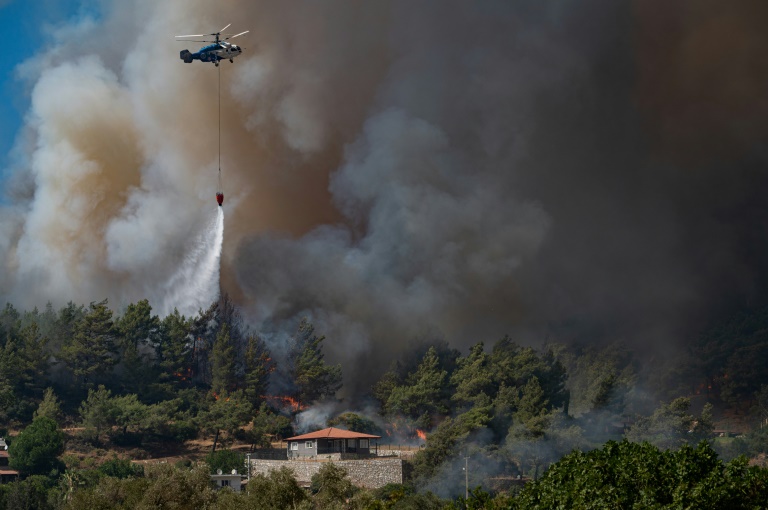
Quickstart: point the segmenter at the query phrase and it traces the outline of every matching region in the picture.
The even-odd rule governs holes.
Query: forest
[[[20,471],[20,481],[0,485],[0,508],[526,508],[583,507],[586,500],[596,508],[639,507],[755,508],[768,506],[768,426],[768,309],[746,309],[706,328],[681,354],[661,362],[618,341],[608,344],[545,342],[536,347],[519,344],[509,337],[480,340],[463,353],[440,339],[413,342],[369,388],[343,392],[343,367],[325,360],[325,338],[306,318],[297,325],[290,345],[275,351],[249,327],[232,301],[226,296],[191,318],[175,313],[159,318],[145,299],[114,312],[106,301],[21,312],[8,303],[0,316],[0,435],[8,442],[11,468]],[[371,491],[354,487],[342,469],[328,463],[314,479],[309,491],[299,487],[288,469],[254,477],[243,494],[212,490],[208,472],[243,464],[242,454],[227,447],[237,443],[257,452],[309,427],[339,426],[422,447],[409,462],[406,483]],[[212,440],[211,451],[200,461],[142,467],[125,453],[173,448],[199,438]],[[299,417],[318,404],[334,411],[322,422],[299,425]],[[90,451],[109,452],[107,460],[88,457]]]

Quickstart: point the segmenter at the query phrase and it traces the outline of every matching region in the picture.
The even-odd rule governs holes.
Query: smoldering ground
[[[227,213],[221,286],[242,306],[249,320],[275,342],[288,337],[299,316],[309,316],[324,335],[330,361],[344,361],[346,392],[359,394],[413,338],[444,337],[457,348],[510,333],[526,343],[549,339],[625,339],[650,350],[683,345],[713,314],[765,299],[766,149],[766,7],[759,1],[618,2],[603,0],[580,2],[431,1],[223,2],[136,0],[98,3],[102,15],[56,28],[46,48],[18,69],[32,99],[20,145],[21,160],[7,186],[13,190],[2,210],[3,296],[20,306],[108,299],[116,307],[147,297],[158,310],[171,308],[163,287],[206,223],[216,185],[218,107],[217,84],[221,72],[222,160]],[[231,22],[237,31],[250,30],[239,42],[246,52],[231,65],[182,64],[177,52],[194,43],[175,43],[173,34],[211,32]]]

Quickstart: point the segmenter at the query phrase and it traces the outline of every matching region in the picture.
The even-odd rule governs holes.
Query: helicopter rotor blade
[[[237,37],[241,35],[243,35],[249,32],[250,31],[245,31],[238,34],[227,37],[225,40],[231,39]]]
[[[230,26],[231,26],[231,23],[229,24],[223,28],[218,32],[220,34]]]
[[[181,35],[175,36],[175,38],[190,37],[204,37],[210,34],[191,34],[189,35]]]
[[[211,43],[216,42],[212,40],[208,40],[188,39],[177,39],[177,41],[191,42],[206,43]]]

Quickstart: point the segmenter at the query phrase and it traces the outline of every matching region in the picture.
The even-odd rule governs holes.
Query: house
[[[15,470],[10,469],[9,464],[8,446],[3,438],[0,438],[0,484],[12,482],[18,480],[19,472]]]
[[[217,489],[227,487],[236,492],[240,492],[242,489],[242,481],[243,475],[238,474],[236,470],[232,470],[232,473],[228,474],[223,474],[221,470],[219,469],[216,474],[210,475],[212,480],[215,484]]]
[[[330,427],[325,429],[285,439],[288,443],[286,456],[290,459],[306,459],[319,457],[340,460],[347,458],[374,456],[378,448],[378,442],[379,436]]]

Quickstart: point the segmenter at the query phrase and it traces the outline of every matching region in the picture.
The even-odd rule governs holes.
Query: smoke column
[[[212,300],[221,261],[220,284],[272,348],[283,345],[305,315],[325,337],[328,361],[344,363],[345,389],[363,388],[416,340],[442,338],[460,350],[482,339],[488,345],[507,333],[520,343],[626,341],[658,358],[684,345],[708,321],[741,304],[768,302],[768,205],[768,103],[766,1],[660,0],[559,2],[434,0],[342,0],[277,2],[273,0],[99,0],[102,12],[55,27],[44,48],[18,68],[20,93],[29,93],[30,107],[16,146],[18,164],[7,171],[5,202],[0,201],[0,296],[20,308],[105,299],[117,310],[146,297],[159,314],[177,307],[189,313]],[[178,52],[199,47],[173,41],[174,34],[211,32],[227,25],[251,32],[235,40],[247,50],[231,64],[182,63]],[[197,238],[209,218],[217,159],[217,73],[221,72],[221,165],[226,168],[228,224],[223,246],[214,227]]]
[[[190,316],[207,307],[219,298],[220,290],[219,284],[220,272],[220,264],[223,241],[224,223],[223,207],[217,207],[216,217],[211,219],[205,230],[197,239],[185,257],[177,272],[173,274],[167,285],[165,298],[160,309],[161,314],[169,314],[175,307],[183,315]]]

